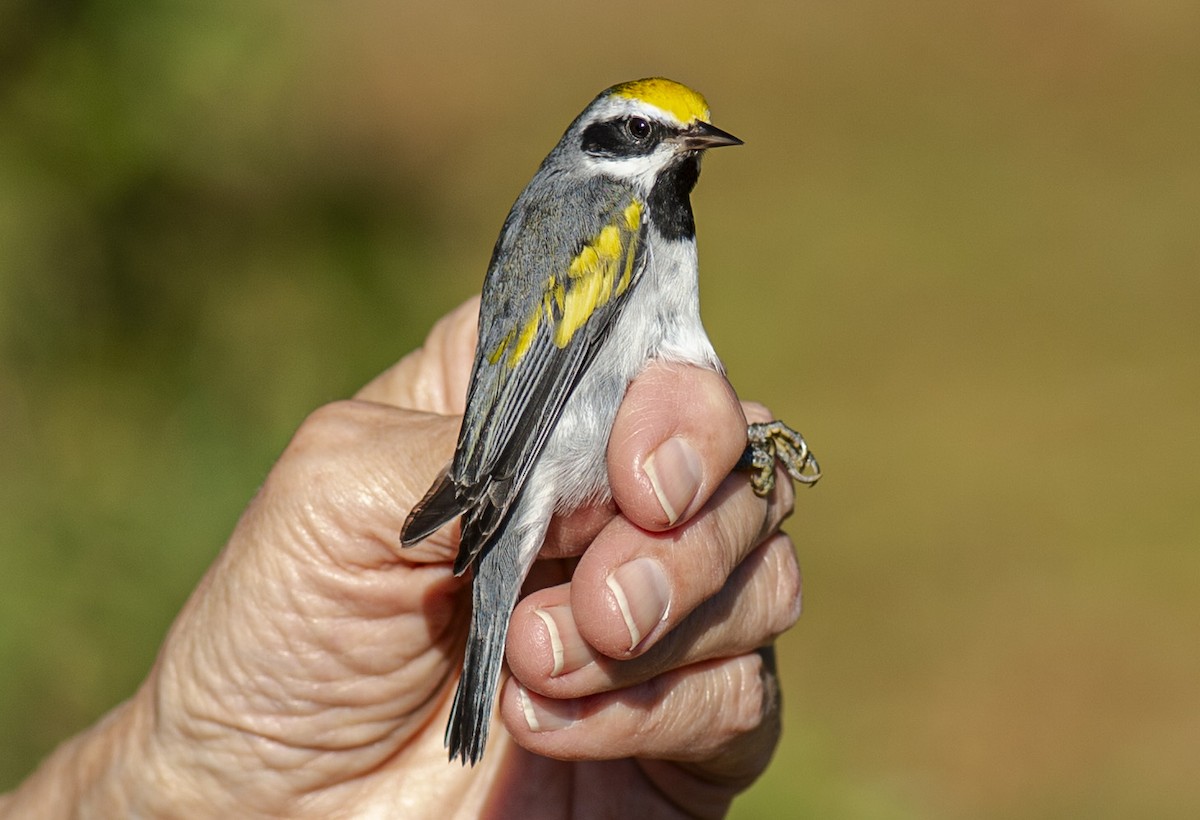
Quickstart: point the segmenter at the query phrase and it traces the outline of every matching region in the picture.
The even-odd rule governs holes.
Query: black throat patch
[[[700,171],[699,153],[690,153],[682,156],[680,160],[666,168],[657,178],[649,196],[648,211],[658,232],[668,239],[689,239],[695,236],[694,216],[690,202],[690,194],[698,179]]]

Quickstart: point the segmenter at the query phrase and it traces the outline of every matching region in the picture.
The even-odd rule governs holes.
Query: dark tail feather
[[[457,756],[464,764],[474,765],[482,756],[486,743],[503,660],[509,620],[517,599],[524,573],[518,562],[520,536],[506,531],[492,547],[484,552],[476,568],[472,584],[473,610],[461,677],[458,683],[445,735],[445,741],[451,761]]]
[[[445,741],[450,759],[459,758],[464,765],[477,763],[482,756],[487,741],[495,696],[503,660],[508,614],[504,613],[483,635],[478,634],[476,622],[472,623],[461,677],[456,690],[449,720],[446,728]]]
[[[450,465],[447,465],[439,474],[426,494],[413,508],[406,520],[401,533],[402,546],[412,546],[426,537],[462,513],[466,505],[458,498],[458,488],[448,475]]]

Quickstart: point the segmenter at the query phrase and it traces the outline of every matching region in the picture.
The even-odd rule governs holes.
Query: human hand
[[[799,576],[790,542],[777,528],[792,507],[791,482],[781,480],[768,500],[754,496],[744,475],[728,475],[745,443],[743,411],[724,379],[708,370],[654,366],[630,386],[607,453],[615,504],[557,521],[512,622],[506,653],[514,675],[500,694],[500,720],[483,761],[473,769],[447,763],[441,739],[469,615],[468,582],[451,574],[457,532],[449,526],[412,549],[400,549],[397,535],[406,514],[453,451],[474,348],[477,301],[440,321],[425,344],[348,400],[319,409],[303,424],[236,527],[226,547],[175,622],[152,672],[138,694],[90,733],[66,745],[0,809],[21,811],[59,773],[87,771],[92,788],[74,796],[74,806],[100,814],[192,816],[501,816],[720,816],[734,795],[762,772],[778,739],[778,700],[768,644],[799,615]],[[765,410],[747,405],[746,414],[766,420]]]

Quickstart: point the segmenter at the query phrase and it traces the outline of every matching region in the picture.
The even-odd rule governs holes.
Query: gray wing
[[[635,288],[645,264],[642,237],[646,224],[632,189],[616,181],[597,179],[586,182],[565,181],[537,186],[549,193],[534,201],[527,190],[514,207],[499,237],[485,284],[480,317],[479,345],[467,400],[467,411],[454,460],[408,517],[402,537],[405,544],[416,542],[458,515],[463,515],[461,544],[454,570],[461,574],[488,545],[507,516],[563,408]]]

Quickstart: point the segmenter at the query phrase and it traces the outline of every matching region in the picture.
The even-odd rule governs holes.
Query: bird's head
[[[705,149],[742,144],[742,140],[712,125],[709,107],[703,96],[683,84],[664,78],[648,78],[615,85],[598,95],[568,129],[559,147],[589,170],[629,181],[648,192],[662,173],[688,160],[696,161]]]

